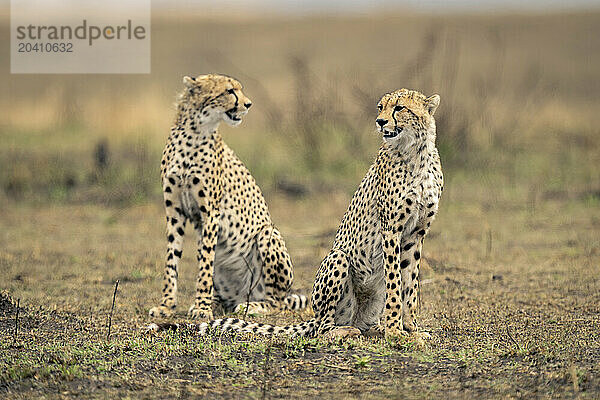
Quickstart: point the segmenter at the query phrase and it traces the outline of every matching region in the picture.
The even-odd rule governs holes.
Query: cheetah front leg
[[[326,258],[322,261],[316,277],[312,292],[312,301],[313,309],[317,323],[317,334],[333,337],[340,336],[352,336],[360,331],[349,325],[354,317],[352,314],[344,315],[346,311],[351,313],[356,307],[354,295],[351,288],[350,267],[347,257],[343,252],[336,250],[332,250]],[[336,321],[336,317],[343,316],[342,321]],[[340,324],[336,326],[336,322]]]
[[[291,288],[293,280],[293,269],[290,257],[284,241],[278,229],[272,226],[267,226],[261,230],[257,237],[257,244],[260,260],[262,263],[262,272],[264,277],[265,291],[265,299],[262,301],[257,301],[239,304],[234,311],[240,313],[245,312],[251,314],[271,314],[286,308],[284,303],[286,295]]]
[[[184,232],[186,221],[182,213],[180,194],[181,187],[179,178],[172,176],[164,179],[163,188],[166,216],[166,227],[167,247],[165,268],[163,276],[162,297],[161,305],[150,309],[149,313],[151,317],[169,317],[173,315],[177,304],[177,289],[178,265],[182,255]]]
[[[194,302],[188,311],[188,316],[193,319],[213,319],[212,307],[214,263],[219,230],[220,212],[220,204],[222,197],[222,183],[220,175],[212,176],[206,176],[198,169],[192,168],[188,174],[186,187],[198,208],[199,214],[194,217],[194,226],[198,237],[197,246],[198,274],[196,284],[196,293]]]
[[[392,338],[396,339],[404,335],[403,328],[403,318],[401,294],[402,286],[402,282],[401,267],[399,262],[400,246],[400,234],[392,231],[382,231],[382,235],[386,292],[386,298],[385,307],[381,323],[386,338]]]
[[[425,232],[424,230],[415,230],[418,231],[402,242],[402,260],[400,264],[402,277],[403,324],[403,329],[408,332],[421,338],[425,339],[430,337],[428,333],[419,331],[416,316],[418,306],[419,280],[419,271],[423,239]]]
[[[210,212],[206,212],[202,211],[202,223],[198,222],[195,226],[198,236],[198,266],[199,270],[196,285],[196,295],[194,303],[190,308],[188,312],[188,316],[193,319],[213,319],[212,306],[213,286],[214,264],[216,246],[218,237],[219,221],[219,214],[215,209]]]

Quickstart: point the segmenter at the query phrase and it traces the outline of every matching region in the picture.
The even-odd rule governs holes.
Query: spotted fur
[[[172,315],[177,305],[177,289],[178,267],[182,254],[185,225],[189,222],[197,233],[198,271],[195,300],[188,313],[191,318],[211,319],[213,295],[227,312],[245,309],[252,313],[268,313],[283,309],[298,309],[306,306],[306,296],[289,294],[293,279],[292,263],[281,234],[273,225],[262,193],[249,171],[222,139],[217,129],[221,120],[233,126],[237,126],[252,104],[243,92],[241,84],[235,79],[220,75],[203,75],[196,78],[184,77],[185,90],[178,96],[176,117],[161,160],[161,174],[167,225],[166,234],[168,244],[163,282],[161,305],[150,310],[150,317],[167,317]]]
[[[419,265],[421,258],[423,241],[436,215],[443,186],[443,178],[438,152],[435,145],[436,133],[434,114],[439,102],[439,96],[435,95],[428,98],[416,91],[402,89],[383,96],[378,105],[379,111],[376,124],[384,139],[376,159],[354,195],[338,229],[332,249],[322,262],[318,270],[312,293],[312,304],[315,314],[314,319],[299,324],[282,327],[253,323],[236,319],[221,319],[198,325],[185,325],[201,334],[210,328],[267,334],[280,333],[310,335],[375,331],[389,337],[396,337],[409,333],[425,336],[418,328],[416,317],[419,287]],[[181,325],[151,325],[149,330],[176,329]]]

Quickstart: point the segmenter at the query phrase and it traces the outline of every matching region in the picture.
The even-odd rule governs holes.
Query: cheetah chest
[[[196,222],[202,224],[202,215],[201,211],[200,206],[197,201],[196,198],[190,189],[184,189],[181,194],[181,203],[183,208],[183,212]]]

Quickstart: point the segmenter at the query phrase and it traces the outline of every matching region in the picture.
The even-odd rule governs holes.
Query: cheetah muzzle
[[[241,120],[241,115],[239,118],[238,116],[234,114],[237,110],[235,109],[231,109],[233,110],[226,111],[225,113],[227,117],[231,120],[235,122],[240,122]]]
[[[394,138],[400,134],[401,132],[402,134],[403,128],[401,127],[399,127],[392,131],[384,130],[383,131],[383,135],[382,135],[384,139],[390,139]]]

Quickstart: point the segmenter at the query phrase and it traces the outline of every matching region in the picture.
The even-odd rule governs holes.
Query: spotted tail
[[[297,294],[291,294],[286,297],[284,301],[286,309],[289,310],[298,310],[306,308],[308,304],[308,300],[306,296],[305,295]]]
[[[308,306],[308,300],[306,296],[299,294],[290,294],[284,298],[282,302],[277,302],[268,300],[244,302],[239,304],[234,308],[233,312],[242,315],[252,314],[257,315],[269,315],[285,310],[300,310]]]
[[[209,329],[215,329],[225,332],[230,331],[252,333],[266,335],[276,335],[280,334],[296,336],[311,336],[316,332],[317,322],[313,319],[298,324],[285,326],[277,326],[266,324],[249,322],[235,318],[224,318],[198,324],[161,323],[161,324],[152,323],[145,328],[145,332],[158,332],[168,330],[187,330],[200,335],[205,335]]]

